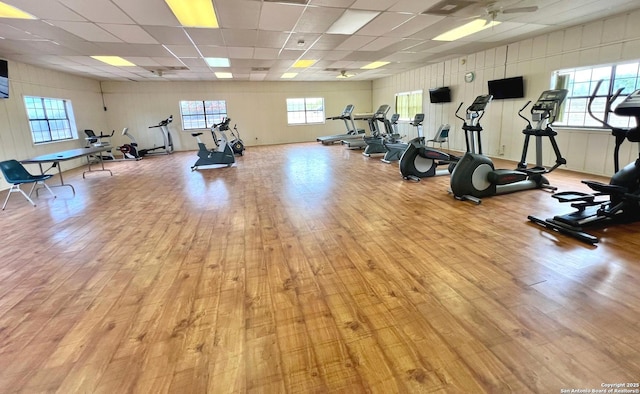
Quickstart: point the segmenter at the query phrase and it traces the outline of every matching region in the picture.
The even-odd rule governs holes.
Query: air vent
[[[251,71],[256,72],[266,72],[270,70],[270,68],[268,67],[252,67]]]
[[[477,3],[472,1],[460,0],[443,0],[425,11],[421,14],[442,15],[451,15],[469,6]]]
[[[264,0],[264,2],[284,3],[290,4],[305,5],[310,1],[308,0]]]
[[[327,68],[323,71],[334,72],[338,72],[342,69],[336,68]]]

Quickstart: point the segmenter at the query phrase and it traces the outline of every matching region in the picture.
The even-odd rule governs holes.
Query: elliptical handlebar
[[[532,125],[529,119],[522,115],[522,111],[524,111],[527,106],[531,103],[531,100],[530,100],[526,102],[526,103],[518,112],[518,116],[525,120],[527,123],[526,129],[531,129],[532,127]],[[533,112],[533,109],[532,110]]]
[[[596,85],[590,96],[588,101],[587,110],[590,116],[595,120],[602,124],[605,128],[614,129],[610,124],[599,118],[592,112],[592,105],[595,100],[597,96],[597,92],[602,84],[603,80],[599,80]],[[624,88],[620,88],[612,95],[607,95],[606,100],[605,111],[610,111],[611,106],[615,100],[619,97]]]
[[[456,117],[464,122],[466,122],[466,120],[458,115],[458,113],[461,107],[463,106],[464,102],[461,102],[458,107],[456,111],[455,110],[455,115]]]

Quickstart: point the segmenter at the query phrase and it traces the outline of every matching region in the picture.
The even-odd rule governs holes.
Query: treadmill
[[[326,120],[343,120],[345,124],[347,130],[347,134],[340,134],[318,137],[317,136],[317,141],[322,143],[324,145],[329,145],[340,142],[344,140],[355,139],[362,139],[364,133],[364,129],[356,129],[353,117],[354,104],[348,104],[343,111],[341,115],[333,117],[326,118]]]
[[[353,120],[360,120],[367,121],[372,135],[368,137],[364,135],[359,136],[357,139],[347,139],[342,141],[342,145],[346,145],[347,149],[364,149],[368,146],[367,139],[380,137],[381,133],[376,122],[386,120],[386,115],[390,108],[389,105],[382,104],[375,113],[363,114],[357,114],[353,116]]]

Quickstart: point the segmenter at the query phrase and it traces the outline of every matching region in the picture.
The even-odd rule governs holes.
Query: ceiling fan
[[[348,71],[346,70],[341,70],[339,75],[335,78],[341,79],[345,79],[350,78],[356,75],[356,74],[346,72]]]
[[[526,13],[535,12],[540,8],[537,6],[507,7],[502,7],[496,2],[489,2],[485,7],[484,13],[475,17],[486,19],[490,21],[495,21],[500,14],[505,14]]]

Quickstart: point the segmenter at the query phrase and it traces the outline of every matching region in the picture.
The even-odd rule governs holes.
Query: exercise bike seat
[[[194,132],[190,134],[192,135],[191,136],[195,137],[199,136],[203,134],[202,132]]]
[[[591,189],[600,193],[608,195],[625,195],[629,190],[625,187],[615,185],[607,184],[595,181],[584,180],[581,182],[585,184]]]
[[[527,173],[521,171],[505,169],[497,169],[492,171],[487,174],[487,180],[491,183],[497,185],[505,185],[520,181],[526,180],[528,176]]]

